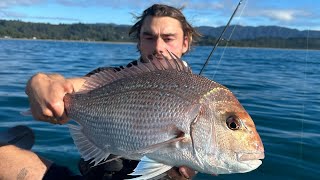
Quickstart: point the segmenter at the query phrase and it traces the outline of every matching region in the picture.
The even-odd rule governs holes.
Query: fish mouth
[[[265,157],[265,156],[264,152],[247,152],[243,153],[237,153],[237,157],[238,161],[248,161],[257,160],[264,159]]]
[[[250,168],[243,169],[242,173],[247,172],[248,172],[257,168],[262,164],[262,162],[261,160],[265,158],[265,156],[264,152],[249,152],[251,153],[246,152],[244,153],[237,153],[237,158],[240,163],[245,164],[245,165]]]

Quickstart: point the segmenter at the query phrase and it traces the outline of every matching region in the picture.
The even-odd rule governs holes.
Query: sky
[[[92,23],[111,23],[129,25],[134,24],[134,15],[140,15],[143,10],[155,3],[162,3],[176,7],[184,7],[183,12],[190,23],[194,26],[210,26],[214,27],[227,25],[226,24],[239,2],[239,0],[142,0],[0,0],[0,19],[11,20],[19,20],[27,22],[41,22],[53,24]],[[320,30],[320,1],[316,0],[243,0],[231,24],[247,26],[279,26],[302,30]]]

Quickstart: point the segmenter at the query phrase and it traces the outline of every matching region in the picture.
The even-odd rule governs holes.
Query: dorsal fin
[[[138,61],[136,66],[132,63],[130,67],[126,67],[117,71],[112,68],[108,68],[101,71],[92,75],[89,77],[85,77],[86,81],[85,82],[79,91],[79,93],[85,93],[92,90],[103,86],[112,82],[123,78],[135,76],[140,74],[154,71],[169,70],[174,70],[179,71],[190,72],[191,74],[191,70],[188,66],[186,62],[185,62],[169,51],[168,51],[171,58],[170,60],[163,55],[163,59],[160,60],[154,56],[146,62],[143,63]]]

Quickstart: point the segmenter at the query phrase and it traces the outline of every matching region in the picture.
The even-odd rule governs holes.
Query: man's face
[[[140,40],[138,45],[141,55],[143,59],[149,58],[153,55],[161,59],[163,54],[167,58],[171,59],[169,54],[168,54],[167,50],[175,54],[176,56],[181,57],[183,53],[185,53],[188,49],[188,41],[187,36],[183,36],[183,31],[181,25],[179,21],[173,18],[167,17],[157,17],[147,16],[144,21],[140,33]]]

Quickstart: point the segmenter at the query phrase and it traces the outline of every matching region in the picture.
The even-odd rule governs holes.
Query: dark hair
[[[188,49],[189,52],[190,48],[190,47],[193,41],[201,36],[187,21],[185,17],[182,13],[181,11],[183,8],[178,9],[173,7],[161,4],[155,4],[143,11],[142,15],[140,16],[136,16],[137,21],[131,28],[129,32],[130,37],[132,34],[136,39],[140,40],[140,33],[144,20],[147,16],[160,17],[170,17],[178,20],[181,24],[184,35],[188,37],[189,46]]]

